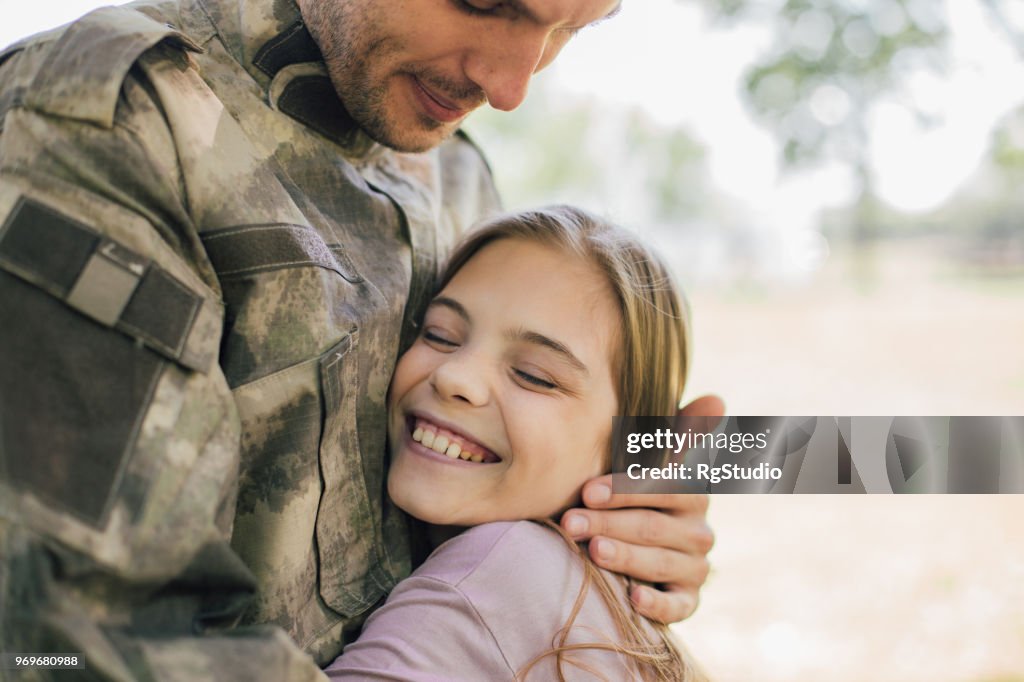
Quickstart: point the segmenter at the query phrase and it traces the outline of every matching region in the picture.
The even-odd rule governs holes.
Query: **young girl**
[[[408,680],[595,679],[699,679],[696,672],[671,643],[666,629],[634,614],[623,579],[599,568],[549,520],[577,502],[582,483],[609,470],[613,415],[674,415],[681,397],[687,369],[688,334],[685,308],[661,259],[632,236],[576,208],[558,207],[497,218],[478,229],[456,250],[426,314],[418,340],[399,360],[389,393],[391,466],[387,487],[396,504],[441,532],[464,530],[439,547],[366,622],[362,635],[326,671],[334,678]]]

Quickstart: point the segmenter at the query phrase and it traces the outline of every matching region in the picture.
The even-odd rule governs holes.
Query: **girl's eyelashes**
[[[513,371],[516,376],[522,380],[534,386],[550,390],[558,388],[557,384],[551,382],[519,369],[514,369]]]
[[[448,349],[458,347],[459,343],[440,332],[431,328],[424,328],[422,332],[422,336],[428,343]]]

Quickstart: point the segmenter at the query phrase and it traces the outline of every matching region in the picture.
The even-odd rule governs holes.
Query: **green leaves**
[[[941,4],[914,0],[787,0],[780,2],[745,0],[703,0],[704,7],[721,19],[771,24],[775,44],[746,74],[744,85],[745,100],[753,115],[772,130],[782,147],[784,164],[792,166],[834,158],[858,166],[866,165],[867,120],[872,104],[882,96],[899,91],[906,79],[918,69],[943,70],[947,32]]]

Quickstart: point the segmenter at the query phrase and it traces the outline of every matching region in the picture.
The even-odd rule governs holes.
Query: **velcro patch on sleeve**
[[[114,328],[136,339],[170,359],[191,369],[203,372],[209,371],[216,348],[192,332],[204,306],[203,298],[150,260],[107,238],[74,219],[34,200],[23,198],[16,204],[0,230],[0,267],[42,289],[84,315],[105,326]]]

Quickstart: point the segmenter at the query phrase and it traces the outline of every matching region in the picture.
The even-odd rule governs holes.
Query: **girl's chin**
[[[414,518],[432,525],[442,527],[455,527],[461,530],[470,527],[493,521],[506,520],[516,520],[526,517],[504,514],[497,509],[476,509],[471,512],[466,509],[465,505],[460,505],[449,498],[444,505],[433,504],[433,500],[425,500],[416,495],[404,495],[391,492],[391,496],[397,506]]]
[[[459,522],[451,514],[447,514],[440,510],[433,508],[428,508],[423,505],[414,503],[406,504],[396,501],[396,503],[401,509],[414,518],[432,525],[441,526],[447,526],[454,525]],[[474,525],[473,524],[458,524],[461,525]]]
[[[432,525],[466,528],[490,522],[548,518],[557,521],[568,508],[579,505],[578,496],[574,503],[560,505],[557,509],[545,508],[541,505],[528,509],[515,509],[513,504],[489,505],[483,500],[466,500],[461,502],[452,495],[439,494],[438,490],[429,490],[420,485],[414,489],[403,481],[398,481],[395,476],[389,476],[388,485],[389,495],[397,506],[412,517]]]
[[[441,526],[453,525],[466,526],[476,525],[482,522],[473,520],[472,515],[460,514],[458,505],[452,501],[450,497],[441,504],[437,503],[438,496],[419,487],[414,489],[400,481],[396,481],[396,476],[389,476],[388,485],[388,494],[397,506],[412,517],[430,524]]]

